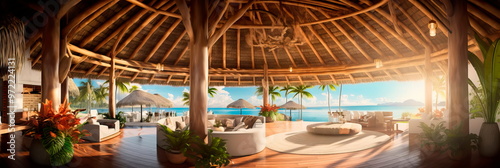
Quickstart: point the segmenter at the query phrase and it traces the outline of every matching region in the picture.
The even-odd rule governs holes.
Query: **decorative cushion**
[[[241,128],[245,127],[245,123],[244,122],[240,122],[236,127],[234,127],[233,131],[237,131]]]
[[[235,126],[234,122],[235,124],[235,119],[226,119],[225,122],[226,127],[231,128],[233,128]]]
[[[243,120],[244,117],[242,116],[237,116],[239,117],[235,117],[234,124],[234,126],[236,126],[240,124]]]
[[[244,124],[248,126],[248,124],[249,126],[252,121],[254,117],[255,116],[246,116],[243,120],[244,123],[246,123]]]
[[[248,122],[247,130],[248,129],[254,128],[253,127],[258,118],[257,117],[252,117],[250,120],[250,122]]]
[[[208,120],[207,125],[208,128],[212,128],[215,123],[215,119],[210,119],[212,120]]]
[[[176,130],[181,130],[185,128],[186,124],[184,122],[180,122],[176,121]]]

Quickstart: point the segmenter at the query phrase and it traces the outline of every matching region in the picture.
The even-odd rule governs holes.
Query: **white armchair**
[[[89,131],[90,135],[91,136],[85,136],[81,138],[87,140],[94,142],[100,142],[106,140],[115,136],[119,134],[120,130],[120,125],[119,120],[111,119],[100,119],[96,121],[98,122],[93,123],[89,123],[82,126],[81,130],[85,130]]]

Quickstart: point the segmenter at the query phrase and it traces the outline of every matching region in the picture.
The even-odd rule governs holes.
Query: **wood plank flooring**
[[[286,168],[290,167],[303,168],[358,167],[463,167],[500,167],[500,157],[490,158],[483,158],[479,156],[477,151],[472,152],[471,160],[458,161],[450,160],[446,153],[430,153],[420,149],[419,139],[417,135],[410,135],[406,132],[391,132],[370,128],[362,128],[382,132],[391,136],[391,140],[381,146],[357,152],[327,155],[301,155],[276,152],[267,148],[257,154],[241,157],[234,157],[231,164],[226,167],[231,168],[251,168],[272,167]],[[99,143],[81,143],[75,151],[74,159],[64,167],[81,167],[112,168],[116,167],[121,168],[127,167],[152,168],[157,167],[180,168],[191,167],[187,164],[179,165],[172,165],[166,160],[165,152],[156,146],[156,127],[127,127],[122,130],[122,134],[109,140]],[[5,151],[0,151],[0,167],[24,168],[25,167],[42,167],[35,164],[30,160],[29,153],[23,143],[24,138],[17,131],[16,136],[16,160],[11,160],[6,157],[10,154]],[[267,136],[278,133],[301,130],[305,130],[306,125],[311,124],[311,122],[294,121],[295,122],[283,121],[279,121],[266,124]],[[398,129],[402,130],[407,129],[407,124],[400,124]],[[5,145],[4,141],[1,145]]]

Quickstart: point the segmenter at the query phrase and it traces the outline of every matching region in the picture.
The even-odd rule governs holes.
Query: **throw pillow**
[[[237,131],[241,128],[245,127],[245,123],[243,122],[239,123],[233,130],[233,131]]]
[[[235,119],[226,119],[225,122],[226,127],[231,128],[232,128],[236,125],[233,124],[235,123]]]
[[[257,117],[253,117],[249,123],[248,124],[247,129],[249,129],[253,128],[253,127],[255,123],[258,118]]]
[[[243,120],[244,117],[242,116],[237,116],[239,117],[235,117],[234,124],[236,126],[240,124]]]
[[[248,116],[244,118],[243,121],[245,124],[246,125],[248,126],[252,120],[253,120],[254,116]]]
[[[215,119],[210,119],[212,120],[208,120],[207,125],[208,128],[212,128],[215,123]]]
[[[185,128],[186,124],[184,122],[180,122],[176,121],[176,130],[181,130]]]

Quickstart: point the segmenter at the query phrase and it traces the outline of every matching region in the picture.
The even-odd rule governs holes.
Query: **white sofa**
[[[106,140],[119,134],[120,130],[120,125],[119,120],[113,119],[98,119],[97,122],[99,123],[90,123],[86,124],[81,127],[81,130],[85,130],[89,131],[90,135],[91,136],[85,136],[81,138],[87,140],[94,142],[100,142],[104,140]]]
[[[265,132],[266,134],[265,121],[265,117],[259,116],[252,116],[258,118],[252,128],[248,129],[242,128],[235,131],[225,131],[223,132],[215,131],[211,134],[215,137],[219,137],[226,140],[226,145],[228,153],[232,156],[242,156],[254,154],[260,152],[265,148],[266,143]],[[159,124],[165,125],[171,129],[175,129],[175,121],[180,121],[185,122],[189,119],[186,117],[167,117],[158,121]],[[158,125],[157,128],[157,145],[162,148],[165,148],[166,144],[164,140],[165,136],[161,129],[163,128]],[[228,118],[233,119],[239,117],[246,117],[246,115],[210,115],[207,117],[209,120],[216,119],[221,119]]]

